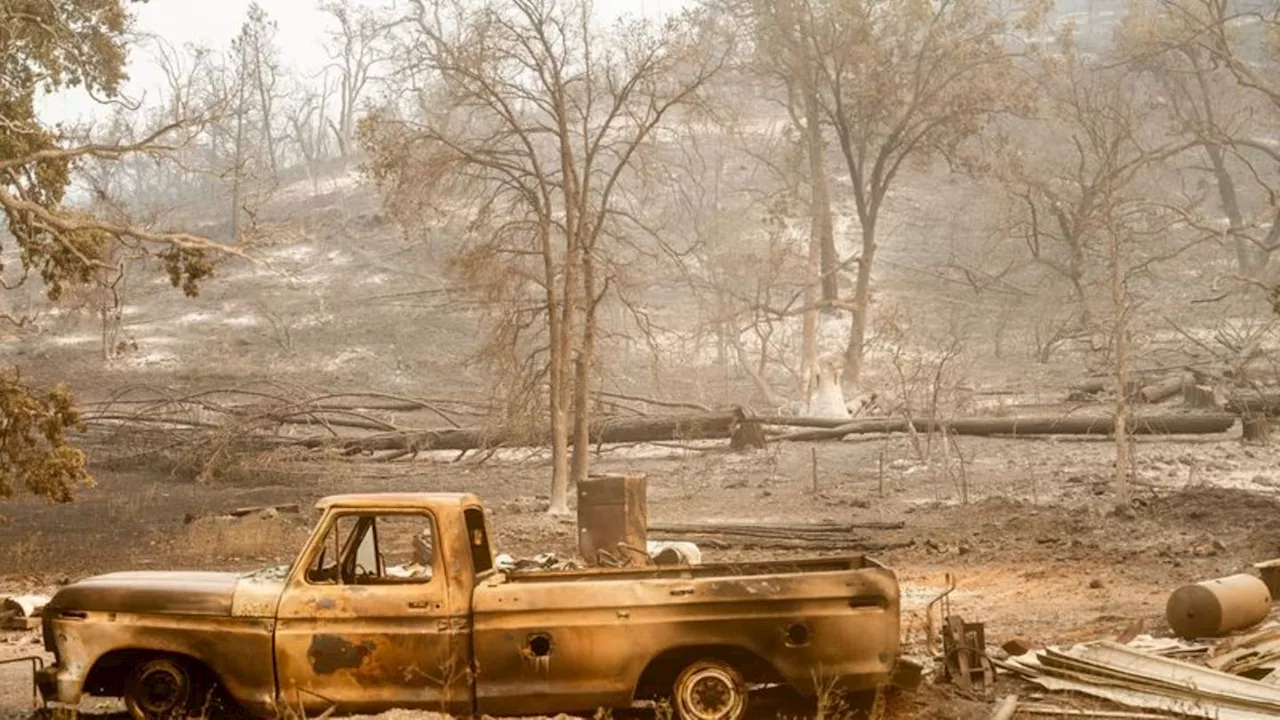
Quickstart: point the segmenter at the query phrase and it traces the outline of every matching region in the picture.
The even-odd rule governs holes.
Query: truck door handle
[[[408,608],[415,610],[427,609],[430,605],[429,601],[414,601],[408,603]]]
[[[690,586],[691,587],[686,587],[672,588],[669,592],[670,595],[675,596],[679,596],[690,595],[694,593],[694,588]]]

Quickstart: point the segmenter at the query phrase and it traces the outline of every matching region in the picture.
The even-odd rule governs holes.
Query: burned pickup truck
[[[216,692],[255,714],[267,717],[329,710],[345,713],[421,708],[463,715],[539,715],[622,707],[666,698],[682,719],[735,720],[743,716],[751,688],[784,685],[811,696],[821,688],[871,689],[887,683],[899,653],[899,590],[894,573],[862,557],[733,565],[506,573],[496,569],[485,512],[471,494],[369,494],[329,497],[317,504],[322,517],[293,566],[275,573],[131,572],[98,576],[61,588],[44,611],[44,643],[56,661],[36,676],[46,702],[78,704],[84,696],[122,697],[133,717],[145,720],[199,712]]]

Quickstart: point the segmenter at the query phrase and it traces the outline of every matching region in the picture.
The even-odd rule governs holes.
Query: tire
[[[205,698],[206,683],[190,664],[176,658],[160,657],[144,660],[132,669],[124,687],[124,701],[129,714],[136,720],[184,720]]]
[[[741,674],[733,665],[719,660],[709,659],[698,661],[686,667],[675,680],[671,695],[672,707],[679,720],[742,720],[747,713],[748,690]]]

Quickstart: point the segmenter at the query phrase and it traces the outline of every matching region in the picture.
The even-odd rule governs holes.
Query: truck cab
[[[494,574],[494,562],[484,510],[475,495],[420,495],[338,496],[320,501],[323,517],[287,578],[275,609],[275,656],[279,703],[306,708],[336,705],[356,712],[391,706],[434,709],[444,712],[470,714],[472,707],[470,630],[473,592],[477,583]]]

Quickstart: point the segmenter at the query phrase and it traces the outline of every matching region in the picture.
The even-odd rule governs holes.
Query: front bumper
[[[81,687],[80,678],[72,676],[57,665],[52,665],[35,670],[34,681],[42,699],[46,703],[56,703],[72,705],[77,705],[81,699]]]

